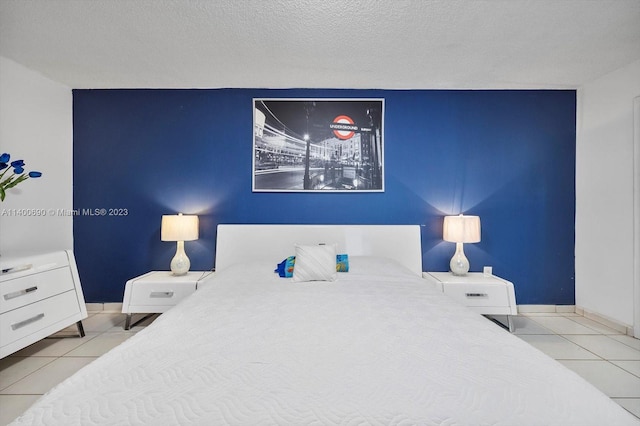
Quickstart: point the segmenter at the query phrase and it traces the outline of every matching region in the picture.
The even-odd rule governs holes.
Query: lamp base
[[[184,241],[178,241],[176,253],[173,258],[170,265],[171,271],[173,275],[178,276],[185,275],[189,271],[190,267],[190,261],[186,254],[184,250]]]
[[[456,251],[451,259],[450,264],[450,269],[453,275],[460,276],[464,276],[468,273],[470,266],[469,262],[464,253],[463,247],[463,243],[456,243]]]

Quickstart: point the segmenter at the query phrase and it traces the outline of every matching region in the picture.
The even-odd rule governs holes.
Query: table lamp
[[[184,241],[192,241],[198,239],[198,227],[199,221],[197,215],[184,215],[181,212],[177,215],[163,215],[161,225],[161,241],[177,241],[177,247],[176,253],[171,262],[170,267],[173,275],[179,276],[184,275],[189,271],[190,265],[190,261],[184,250]]]
[[[475,243],[480,241],[481,232],[480,223],[480,218],[477,216],[466,216],[461,214],[457,216],[445,216],[443,227],[443,240],[456,243],[456,250],[450,262],[450,268],[453,275],[462,276],[466,275],[469,270],[469,262],[464,253],[463,243]]]

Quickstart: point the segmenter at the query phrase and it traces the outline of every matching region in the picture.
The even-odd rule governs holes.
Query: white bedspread
[[[638,425],[636,419],[583,379],[503,329],[445,297],[420,278],[410,274],[391,274],[389,265],[381,265],[371,276],[359,273],[359,259],[352,259],[352,272],[339,275],[338,281],[327,283],[293,283],[272,273],[275,264],[246,265],[221,272],[203,288],[155,321],[156,322],[57,386],[14,423],[21,425],[403,425]]]

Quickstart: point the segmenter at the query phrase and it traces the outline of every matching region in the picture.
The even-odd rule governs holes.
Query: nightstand
[[[474,311],[484,315],[507,315],[508,328],[510,332],[514,331],[512,316],[517,314],[517,309],[513,283],[493,275],[486,276],[482,273],[469,273],[464,276],[456,276],[448,272],[424,272],[423,277],[431,282],[447,295],[462,303]]]
[[[126,314],[125,330],[129,330],[131,326],[131,317],[133,313],[163,313],[197,290],[199,284],[214,272],[208,271],[190,271],[186,275],[176,276],[169,271],[152,271],[143,275],[131,279],[126,282],[122,311]]]

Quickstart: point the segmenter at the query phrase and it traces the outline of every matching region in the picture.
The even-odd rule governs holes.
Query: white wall
[[[581,87],[578,91],[576,180],[576,305],[584,309],[628,326],[633,325],[634,315],[633,266],[634,261],[633,248],[633,98],[640,95],[640,59],[630,65],[604,76]]]
[[[72,217],[62,215],[58,210],[72,210],[72,134],[72,92],[70,88],[48,79],[4,57],[0,57],[0,153],[11,153],[11,160],[22,159],[26,162],[25,171],[42,171],[43,177],[36,179],[29,179],[8,192],[5,201],[0,203],[0,254],[16,251],[67,249],[73,249]],[[26,216],[24,215],[45,212],[45,216]]]

